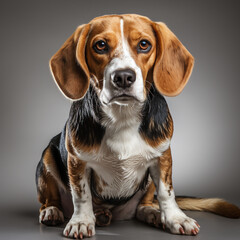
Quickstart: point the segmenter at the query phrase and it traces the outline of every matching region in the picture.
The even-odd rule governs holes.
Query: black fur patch
[[[60,139],[59,142],[59,150],[63,163],[67,170],[67,161],[68,153],[65,145],[66,131],[66,127],[67,123],[66,123],[61,133]]]
[[[48,148],[51,152],[53,159],[56,163],[56,166],[62,181],[67,187],[69,182],[69,181],[67,173],[67,169],[66,160],[67,159],[66,155],[67,151],[65,147],[65,145],[61,145],[61,141],[60,141],[63,135],[64,133],[65,135],[65,127],[62,133],[60,133],[51,139],[48,145],[44,151],[43,150],[42,156],[37,166],[36,173],[36,177],[35,182],[36,180],[36,184],[38,187],[38,179],[43,173],[44,166],[43,159],[46,151]]]
[[[142,112],[142,122],[139,129],[140,134],[147,138],[151,140],[156,141],[160,139],[164,139],[170,135],[170,124],[172,123],[172,119],[169,111],[167,103],[165,99],[157,90],[154,85],[152,85],[143,109]]]
[[[83,99],[72,103],[69,117],[68,124],[70,131],[76,139],[86,146],[92,146],[100,144],[105,132],[105,128],[100,124],[101,116],[102,116],[100,108],[100,102],[96,93],[92,86],[90,85],[89,89]]]

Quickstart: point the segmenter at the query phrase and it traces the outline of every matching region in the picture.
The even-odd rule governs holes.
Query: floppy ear
[[[89,29],[89,25],[80,25],[76,30],[67,40],[63,45],[50,60],[50,67],[51,71],[56,83],[63,94],[68,98],[72,100],[77,100],[82,98],[85,94],[88,89],[90,81],[90,76],[88,68],[85,59],[85,47],[88,33]]]
[[[155,23],[155,29],[157,41],[157,55],[155,64],[153,72],[153,79],[156,87],[161,94],[168,96],[175,96],[179,94],[183,89],[188,81],[191,74],[194,63],[194,58],[164,23]]]

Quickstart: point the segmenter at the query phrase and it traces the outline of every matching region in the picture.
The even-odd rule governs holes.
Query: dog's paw
[[[161,221],[163,225],[164,229],[166,226],[171,232],[172,233],[176,234],[189,235],[197,235],[200,229],[200,227],[198,223],[193,219],[186,216],[181,210],[177,208],[172,208],[174,209],[170,209],[161,211]]]
[[[98,209],[94,211],[94,212],[96,219],[96,225],[101,227],[104,226],[108,226],[111,222],[112,216],[112,212],[111,214],[110,210],[106,209]]]
[[[151,206],[140,206],[137,211],[137,215],[136,216],[139,220],[147,223],[158,228],[162,226],[161,221],[161,212],[157,209]]]
[[[64,222],[64,217],[62,211],[60,211],[57,207],[53,206],[51,206],[44,209],[40,212],[39,218],[39,222],[49,226],[53,226],[61,224]]]
[[[77,239],[78,238],[82,239],[85,237],[90,237],[94,235],[95,235],[95,219],[94,217],[86,216],[79,216],[73,215],[72,217],[66,226],[63,232],[64,236]]]

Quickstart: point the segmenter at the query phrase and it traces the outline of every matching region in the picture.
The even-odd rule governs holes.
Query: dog
[[[228,217],[240,218],[240,208],[220,199],[175,198],[172,182],[172,161],[170,144],[173,133],[173,121],[164,96],[176,96],[181,92],[187,83],[192,71],[194,63],[194,58],[178,39],[164,23],[152,21],[146,17],[133,14],[125,15],[110,15],[98,17],[86,24],[79,26],[50,60],[50,67],[54,80],[64,96],[72,101],[69,117],[62,132],[53,138],[43,153],[36,171],[36,182],[39,200],[41,204],[39,222],[48,225],[62,224],[69,210],[71,218],[63,231],[64,236],[74,238],[90,237],[95,235],[95,225],[102,226],[109,225],[112,219],[119,220],[130,219],[134,217],[156,227],[162,227],[175,234],[197,235],[201,226],[193,219],[188,217],[182,210],[189,210],[208,211]],[[69,206],[73,203],[73,209]]]

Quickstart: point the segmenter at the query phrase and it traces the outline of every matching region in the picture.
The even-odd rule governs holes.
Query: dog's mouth
[[[122,95],[114,96],[114,97],[110,99],[109,103],[116,102],[114,101],[126,103],[130,101],[135,101],[133,100],[138,101],[139,101],[137,98],[131,95],[124,94],[120,94]]]

